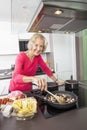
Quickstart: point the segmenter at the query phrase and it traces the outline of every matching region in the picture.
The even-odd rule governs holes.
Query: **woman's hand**
[[[64,82],[57,81],[55,82],[59,85],[57,86],[62,86],[66,83]]]
[[[45,78],[35,77],[34,76],[33,81],[36,85],[37,83],[38,88],[42,90],[40,91],[45,90],[47,89],[47,82]]]

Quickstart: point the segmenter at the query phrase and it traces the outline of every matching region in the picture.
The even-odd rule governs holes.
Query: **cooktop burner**
[[[60,110],[62,109],[55,108],[51,106],[50,105],[43,102],[42,101],[40,105],[39,103],[39,107],[43,115],[46,119],[49,118],[50,118],[57,115],[68,111],[71,110],[78,108],[78,105],[73,106],[72,108],[66,109]]]
[[[39,100],[38,101],[39,108],[43,115],[46,119],[51,118],[54,116],[61,114],[65,112],[70,111],[74,109],[79,109],[83,107],[87,107],[87,102],[86,98],[87,92],[87,87],[86,89],[83,87],[79,86],[79,89],[71,91],[74,93],[78,96],[78,102],[71,108],[65,109],[61,109],[55,108],[51,106],[43,101]]]
[[[35,94],[35,98],[37,98],[39,108],[43,115],[46,119],[51,118],[54,116],[58,115],[59,114],[63,114],[65,112],[70,111],[75,109],[79,109],[83,107],[87,107],[87,85],[86,87],[81,85],[80,84],[77,90],[72,90],[70,91],[78,96],[78,102],[76,102],[76,103],[72,108],[66,109],[61,109],[55,108],[52,106],[46,103],[43,99],[46,95],[48,93],[41,92],[40,90],[34,91],[33,91],[30,93],[28,93],[29,95],[34,96]],[[40,96],[44,97],[42,99],[38,97]]]

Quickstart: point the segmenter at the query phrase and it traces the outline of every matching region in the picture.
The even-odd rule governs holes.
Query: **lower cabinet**
[[[3,95],[8,94],[9,90],[9,87],[10,79],[3,79],[5,80],[0,80],[0,95]]]

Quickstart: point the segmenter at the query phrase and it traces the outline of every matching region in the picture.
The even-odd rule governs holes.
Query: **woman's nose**
[[[37,50],[41,50],[39,46],[38,45]]]

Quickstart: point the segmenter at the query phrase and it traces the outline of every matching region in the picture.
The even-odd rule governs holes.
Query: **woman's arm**
[[[60,82],[56,77],[51,70],[46,64],[42,58],[43,57],[39,57],[39,63],[44,72],[56,83],[60,86],[64,85],[64,82]]]
[[[64,84],[64,82],[60,82],[55,76],[55,75],[49,77],[51,78],[51,79],[60,86],[63,86]]]
[[[39,87],[38,88],[42,90],[47,89],[47,83],[45,78],[42,78],[34,76],[23,76],[23,82],[28,83],[28,82],[32,82],[37,83],[35,84]]]

